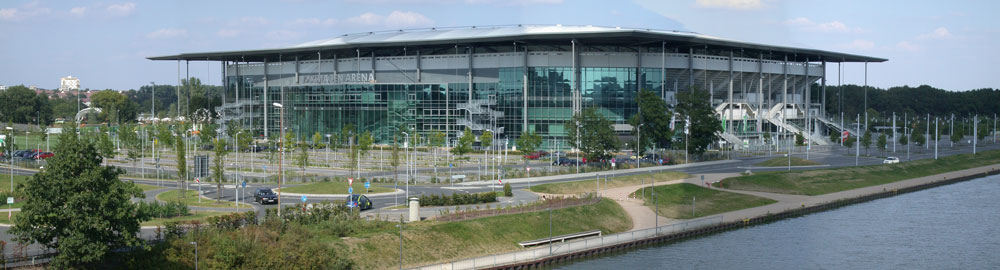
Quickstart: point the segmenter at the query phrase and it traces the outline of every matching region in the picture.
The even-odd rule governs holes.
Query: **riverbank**
[[[597,255],[607,252],[701,236],[744,227],[771,222],[782,219],[836,208],[848,205],[896,195],[1000,173],[1000,164],[979,167],[942,173],[884,184],[814,196],[795,195],[723,189],[726,191],[747,194],[776,200],[779,202],[773,204],[714,215],[697,220],[675,221],[668,225],[652,229],[651,233],[647,230],[604,236],[598,239],[586,239],[559,244],[557,251],[552,253],[531,249],[513,253],[498,254],[453,262],[447,264],[427,266],[422,269],[458,269],[470,266],[481,267],[483,262],[494,261],[488,268],[499,269],[506,269],[545,265],[577,258]],[[735,174],[706,175],[705,182],[713,182],[735,176]],[[623,238],[628,241],[608,241]],[[601,241],[596,246],[593,241]],[[635,237],[637,232],[641,237]]]

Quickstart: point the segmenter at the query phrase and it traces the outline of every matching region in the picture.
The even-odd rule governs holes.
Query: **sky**
[[[713,36],[750,42],[810,48],[888,58],[889,62],[868,64],[867,83],[877,87],[929,85],[955,91],[985,88],[1000,88],[1000,74],[993,67],[1000,58],[1000,51],[993,47],[1000,42],[1000,22],[994,13],[1000,9],[1000,1],[740,0],[629,0],[611,1],[537,0],[348,0],[335,1],[303,0],[260,1],[251,0],[185,1],[39,1],[5,0],[0,3],[0,85],[33,85],[47,89],[58,88],[60,78],[70,75],[79,78],[83,88],[127,90],[150,84],[176,84],[178,75],[176,61],[150,61],[146,57],[191,52],[276,48],[358,32],[454,26],[534,24],[592,25],[692,31]],[[864,63],[843,64],[843,76],[839,79],[837,65],[827,65],[828,84],[864,84]],[[191,62],[190,75],[210,84],[221,84],[219,62]]]

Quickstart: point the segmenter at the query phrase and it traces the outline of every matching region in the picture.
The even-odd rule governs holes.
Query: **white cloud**
[[[376,25],[383,21],[384,17],[380,15],[369,12],[367,12],[355,17],[348,18],[347,21],[353,24],[368,25]]]
[[[135,10],[136,4],[131,2],[124,2],[126,3],[108,5],[105,9],[110,15],[117,16],[126,16],[131,14]]]
[[[851,28],[842,22],[838,21],[834,21],[822,23],[818,23],[804,17],[797,17],[797,18],[786,20],[784,24],[795,27],[803,31],[814,32],[835,32],[846,33],[850,32],[859,33],[864,32],[861,28]]]
[[[18,8],[6,8],[0,9],[0,20],[11,21],[19,21],[30,18],[38,16],[45,15],[50,13],[50,9],[44,7],[40,7],[38,2],[29,2]]]
[[[162,29],[149,33],[145,36],[150,39],[167,39],[186,36],[188,32],[184,29]]]
[[[295,20],[288,23],[288,25],[299,26],[326,26],[324,27],[336,25],[339,22],[335,19],[331,18],[326,19],[312,18],[300,18]]]
[[[229,29],[219,29],[216,34],[217,36],[227,38],[236,37],[240,32],[239,30]]]
[[[369,12],[360,15],[355,17],[348,18],[347,22],[358,25],[391,27],[395,28],[400,27],[420,27],[433,25],[434,21],[419,13],[408,11],[392,11],[389,15],[385,16]]]
[[[943,27],[939,27],[929,33],[919,35],[919,36],[916,38],[921,40],[932,39],[940,40],[949,39],[953,37],[953,36],[947,28]]]
[[[497,4],[513,6],[518,6],[541,5],[559,4],[563,3],[563,0],[465,0],[465,4]]]
[[[873,49],[875,45],[874,42],[866,40],[858,39],[855,40],[849,43],[839,45],[838,47],[845,49],[862,50],[868,50]]]
[[[78,17],[82,17],[86,13],[88,8],[86,7],[72,7],[69,12],[73,15]]]
[[[428,26],[433,25],[434,22],[425,16],[421,14],[414,12],[410,12],[394,11],[389,14],[385,20],[386,25],[392,27],[413,27]]]
[[[743,10],[758,9],[764,6],[761,0],[696,0],[696,6],[706,8],[731,9]]]
[[[267,25],[271,22],[270,21],[263,17],[242,17],[237,20],[231,23],[231,24],[236,25],[250,25],[252,26]]]
[[[896,46],[898,49],[910,52],[914,52],[919,51],[922,49],[920,47],[908,41],[902,41],[898,43],[897,42]]]

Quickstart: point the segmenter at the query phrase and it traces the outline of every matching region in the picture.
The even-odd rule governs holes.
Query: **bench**
[[[589,237],[594,236],[601,236],[602,234],[601,230],[593,230],[582,232],[557,236],[535,240],[521,242],[517,243],[522,247],[528,247],[540,245],[547,244],[554,242],[564,242],[567,240]]]

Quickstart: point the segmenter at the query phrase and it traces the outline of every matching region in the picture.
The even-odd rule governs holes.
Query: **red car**
[[[42,152],[36,155],[36,159],[46,159],[54,156],[54,153],[50,152]]]
[[[524,155],[524,158],[530,160],[536,160],[542,157],[548,156],[549,154],[548,152],[544,151],[538,151],[536,152],[535,152]]]

